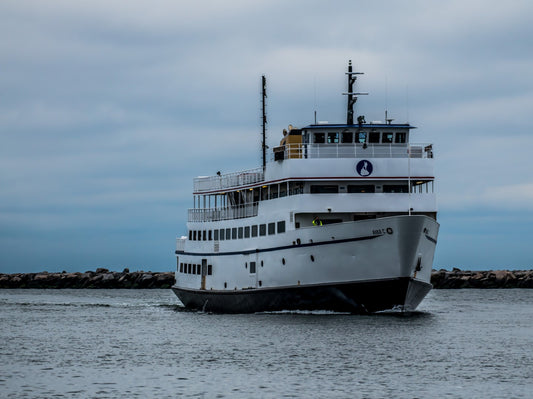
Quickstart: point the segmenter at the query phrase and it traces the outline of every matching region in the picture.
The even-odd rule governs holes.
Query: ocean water
[[[184,311],[170,290],[0,290],[0,398],[352,398],[533,398],[533,290],[470,290],[433,290],[414,313],[407,315],[394,313],[364,316],[322,312],[221,315]]]

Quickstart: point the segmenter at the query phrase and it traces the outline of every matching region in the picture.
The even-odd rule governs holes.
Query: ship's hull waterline
[[[246,286],[229,283],[226,289],[216,285],[200,289],[199,285],[177,283],[172,289],[187,308],[219,313],[248,313],[266,311],[301,310],[326,310],[359,313],[367,313],[397,308],[403,310],[414,310],[431,288],[430,276],[439,224],[431,218],[424,216],[396,216],[386,218],[324,226],[288,233],[302,237],[301,244],[272,251],[267,248],[259,248],[248,256],[252,259],[265,259],[265,265],[274,265],[270,268],[258,267],[255,281],[261,281],[261,285]],[[214,257],[204,254],[196,256],[190,253],[184,256],[198,259],[207,256],[210,262],[218,262],[219,269],[238,270],[227,274],[235,276],[249,273],[241,265],[244,255],[228,255],[218,254]],[[279,263],[280,256],[286,262],[286,266]]]
[[[180,300],[185,304],[186,308],[216,313],[247,313],[285,311],[316,311],[321,310],[362,314],[388,310],[396,310],[407,311],[414,310],[432,288],[431,284],[407,277],[370,281],[303,286],[250,290],[243,290],[234,292],[220,291],[191,290],[176,287],[172,288]]]

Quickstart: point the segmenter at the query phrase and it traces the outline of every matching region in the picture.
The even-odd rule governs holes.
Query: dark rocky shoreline
[[[70,273],[65,272],[57,273],[50,273],[46,272],[32,273],[0,274],[0,288],[51,288],[55,289],[64,288],[87,288],[100,289],[104,288],[123,289],[157,288],[162,289],[168,289],[175,283],[174,272],[146,272],[142,271],[130,272],[127,268],[120,272],[113,272],[103,268],[94,271]],[[442,269],[432,271],[431,282],[436,289],[487,288],[533,288],[533,270],[515,270],[465,271],[455,268],[451,271]]]
[[[127,268],[120,272],[113,272],[103,268],[99,268],[93,271],[70,273],[65,272],[57,273],[50,273],[46,272],[34,273],[0,274],[0,288],[73,288],[77,289],[84,288],[92,288],[99,289],[106,288],[121,289],[158,288],[162,289],[171,287],[175,281],[173,272],[146,272],[142,271],[130,272]]]

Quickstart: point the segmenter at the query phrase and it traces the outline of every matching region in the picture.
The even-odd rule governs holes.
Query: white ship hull
[[[213,274],[208,276],[179,274],[173,290],[186,307],[214,312],[237,313],[268,311],[321,309],[325,310],[357,312],[372,312],[396,308],[413,311],[431,288],[430,277],[439,225],[434,219],[424,216],[394,216],[378,219],[342,223],[298,229],[257,241],[249,238],[249,248],[244,241],[240,250],[221,252],[208,251],[221,243],[201,243],[204,249],[177,251],[180,262],[213,265]],[[250,273],[249,264],[255,261],[256,268],[255,273]]]

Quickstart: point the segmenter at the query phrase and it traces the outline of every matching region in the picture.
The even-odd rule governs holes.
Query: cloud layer
[[[320,120],[344,121],[345,66],[349,58],[364,75],[358,81],[360,90],[371,92],[357,103],[357,111],[369,120],[383,119],[385,108],[399,122],[408,121],[417,126],[415,141],[435,143],[442,230],[435,266],[462,265],[480,267],[480,253],[494,251],[494,260],[506,249],[492,245],[495,241],[512,246],[514,255],[506,258],[517,266],[530,267],[526,253],[531,231],[521,228],[532,220],[531,129],[530,111],[533,103],[533,82],[529,75],[533,67],[531,3],[523,0],[487,6],[486,2],[390,1],[361,2],[201,1],[113,1],[3,1],[0,5],[0,247],[0,271],[75,270],[100,266],[173,270],[174,237],[185,233],[186,208],[191,206],[192,177],[253,167],[260,163],[260,75],[268,75],[269,142],[273,146],[287,124],[304,125],[312,122],[315,109]],[[512,223],[485,224],[487,229],[494,228],[495,239],[470,229],[469,216],[502,218],[502,211]],[[472,244],[456,253],[457,237],[465,237]],[[515,230],[523,231],[518,241],[510,238]]]

